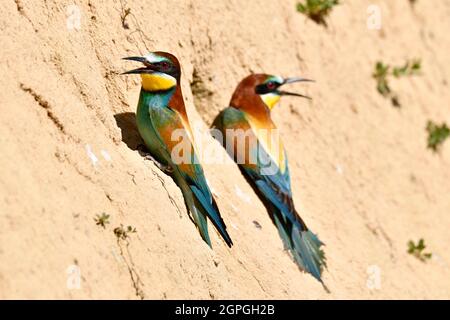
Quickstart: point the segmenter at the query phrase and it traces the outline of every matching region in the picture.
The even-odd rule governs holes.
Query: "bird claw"
[[[153,162],[159,169],[165,173],[170,174],[173,172],[173,168],[169,165],[165,165],[161,163],[157,160],[149,153],[144,145],[141,144],[137,146],[137,148],[138,152],[143,156],[145,160],[148,160]]]
[[[144,157],[144,159],[152,161],[159,169],[165,173],[169,174],[173,172],[173,168],[169,165],[166,165],[162,164],[159,162],[149,154],[146,154]]]

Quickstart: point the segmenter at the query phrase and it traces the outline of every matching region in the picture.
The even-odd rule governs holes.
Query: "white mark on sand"
[[[233,204],[231,203],[230,205],[234,212],[238,213],[238,211],[237,207]]]
[[[109,153],[105,150],[101,150],[101,153],[103,157],[105,160],[110,162],[111,160],[112,162],[112,159]]]
[[[432,260],[437,262],[437,263],[443,267],[446,267],[447,269],[448,266],[445,262],[440,255],[436,254],[433,254],[432,256]]]
[[[206,182],[210,189],[210,190],[214,197],[219,198],[220,198],[220,194],[214,189],[207,178],[205,178]]]
[[[240,189],[238,185],[235,185],[235,192],[238,197],[242,200],[247,203],[251,203],[251,199],[250,196],[249,196]]]
[[[231,222],[227,223],[233,228],[236,230],[240,230],[239,229],[236,225]]]
[[[88,144],[85,146],[87,154],[91,161],[94,167],[96,166],[98,162],[98,158],[97,157],[93,152],[91,146]]]

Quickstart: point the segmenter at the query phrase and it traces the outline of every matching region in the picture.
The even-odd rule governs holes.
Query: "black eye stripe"
[[[279,84],[273,81],[268,82],[263,84],[261,84],[255,87],[255,92],[258,94],[264,94],[272,92],[273,92],[282,84]]]
[[[153,69],[153,70],[170,75],[176,78],[177,79],[179,79],[181,73],[179,68],[173,62],[164,60],[162,61],[152,63]]]
[[[169,63],[166,61],[161,61],[163,62],[158,62],[157,65],[162,68],[165,69],[169,69],[171,67],[170,63]]]

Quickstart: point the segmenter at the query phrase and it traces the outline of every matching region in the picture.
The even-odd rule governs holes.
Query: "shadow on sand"
[[[125,112],[123,113],[119,113],[114,115],[117,124],[121,131],[122,140],[130,149],[134,151],[138,151],[142,150],[144,143],[138,131],[136,123],[136,117],[135,113],[129,112]]]

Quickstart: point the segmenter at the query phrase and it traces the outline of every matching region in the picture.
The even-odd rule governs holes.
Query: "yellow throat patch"
[[[149,73],[141,74],[142,83],[142,87],[147,91],[162,91],[170,89],[176,86],[177,82],[175,78],[169,75],[162,73],[155,72],[153,73]]]
[[[280,95],[275,94],[271,93],[269,93],[261,95],[261,97],[264,103],[268,106],[270,110],[278,103],[280,99]]]

